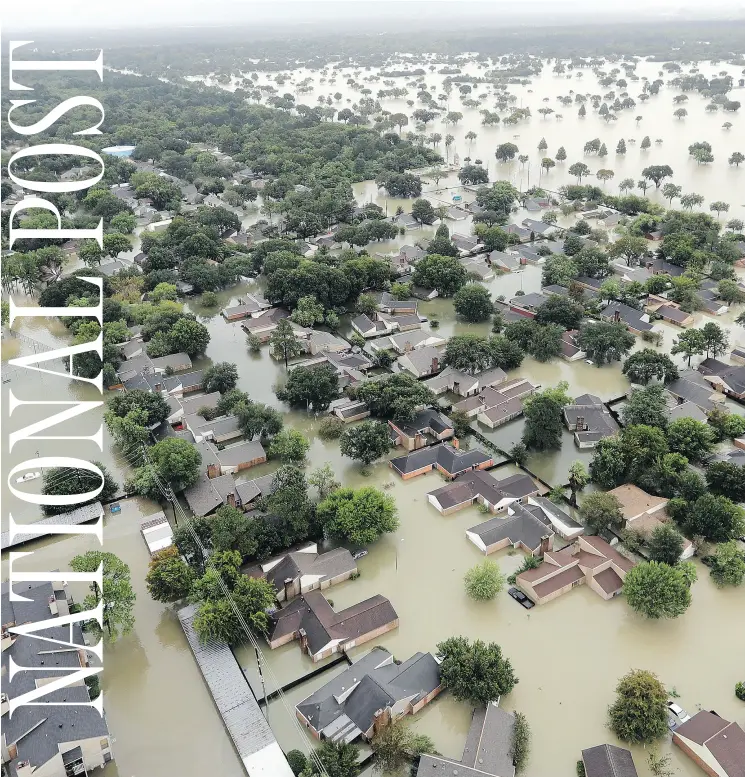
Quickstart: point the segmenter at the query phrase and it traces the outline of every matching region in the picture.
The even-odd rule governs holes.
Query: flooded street
[[[584,586],[527,613],[503,591],[492,603],[475,603],[464,594],[463,574],[483,557],[465,537],[465,530],[485,519],[475,507],[444,517],[427,502],[426,493],[443,484],[437,473],[402,482],[383,461],[367,472],[340,454],[338,441],[318,437],[319,419],[290,409],[277,400],[273,389],[286,378],[285,364],[271,358],[267,345],[257,354],[249,353],[241,324],[225,322],[219,311],[261,284],[252,281],[218,293],[219,305],[206,309],[197,297],[185,304],[206,326],[212,337],[205,356],[195,361],[195,369],[224,361],[238,364],[238,387],[255,400],[283,410],[286,425],[299,429],[310,441],[308,472],[328,462],[344,486],[376,485],[395,497],[401,522],[399,531],[378,541],[359,563],[361,577],[326,591],[338,610],[378,593],[389,597],[400,618],[400,628],[354,650],[353,659],[379,643],[403,660],[455,634],[499,642],[521,682],[502,704],[525,713],[532,729],[534,746],[523,777],[572,777],[582,748],[616,740],[604,726],[617,679],[632,667],[655,671],[690,713],[704,707],[732,720],[743,720],[742,704],[732,695],[735,682],[745,679],[745,588],[717,590],[700,562],[691,607],[680,619],[650,623],[633,614],[622,597],[606,602]],[[678,91],[668,87],[608,125],[589,108],[587,118],[577,118],[577,104],[564,108],[555,99],[574,91],[604,93],[589,69],[570,78],[552,74],[550,65],[528,85],[509,85],[517,106],[530,106],[534,116],[514,127],[483,127],[478,109],[462,108],[455,89],[447,107],[464,115],[455,127],[436,120],[426,130],[455,136],[448,155],[483,159],[492,180],[508,179],[522,189],[538,184],[553,191],[576,180],[565,170],[575,161],[615,170],[609,191],[627,176],[638,180],[648,164],[670,164],[683,191],[703,194],[708,202],[721,198],[731,205],[723,220],[745,217],[745,170],[727,165],[727,156],[745,147],[742,115],[704,112],[705,98],[691,92],[684,121],[674,119],[672,98]],[[139,532],[140,519],[162,508],[146,499],[123,500],[121,513],[105,518],[105,547],[129,565],[136,596],[134,631],[106,650],[102,685],[116,760],[105,771],[106,777],[238,776],[244,773],[172,609],[151,600],[143,583],[150,558]],[[8,366],[10,358],[67,344],[70,334],[59,321],[23,319],[2,340],[3,379],[2,399],[6,407],[10,389],[21,400],[97,399],[94,388]],[[512,373],[545,388],[566,380],[571,396],[591,392],[606,401],[624,395],[630,389],[619,362],[599,368],[581,361],[541,363],[529,358]],[[445,693],[411,721],[415,728],[431,736],[441,754],[459,759],[472,710]],[[44,455],[74,455],[103,462],[121,485],[138,461],[123,457],[104,428],[102,453],[89,443],[44,441]],[[17,564],[20,569],[64,569],[72,556],[95,547],[95,540],[74,537],[33,542],[24,548],[35,553]],[[564,484],[572,461],[591,462],[592,451],[579,451],[566,431],[561,451],[529,455],[527,467],[551,485]],[[293,643],[266,653],[268,693],[316,668]],[[20,523],[36,520],[40,515],[9,492],[6,472],[36,452],[30,443],[21,443],[10,455],[3,435],[3,510]],[[456,318],[451,300],[435,299],[418,307],[444,337],[471,332],[489,334],[489,325],[466,324]],[[324,84],[318,72],[296,70],[293,82],[311,78],[312,91],[297,101],[314,104],[318,96],[341,91],[337,109],[360,98],[346,83],[355,71],[346,68]],[[541,291],[541,268],[528,264],[521,272],[497,277],[485,284],[494,297]],[[284,751],[302,745],[290,711],[276,700],[268,708],[269,721]],[[390,198],[370,180],[353,186],[358,203],[376,202],[392,216],[399,206],[410,211],[412,201]],[[521,438],[524,421],[519,419],[494,430],[479,426],[479,431],[505,451]],[[387,254],[406,244],[429,239],[437,225],[412,230],[394,240],[368,246],[369,254]],[[745,330],[734,322],[743,305],[718,318],[695,313],[696,327],[713,320],[728,329],[732,346],[745,342]],[[453,173],[423,191],[436,204],[449,204],[459,182]],[[292,706],[345,668],[342,664],[286,693]],[[496,144],[514,141],[531,162],[497,165],[494,155]],[[661,747],[682,777],[702,774],[667,738]],[[552,158],[560,145],[566,148],[567,160],[543,175],[537,145],[545,137]],[[261,691],[253,649],[241,645],[235,653],[258,695]],[[712,143],[715,163],[703,166],[688,158],[687,145],[704,139]],[[49,415],[49,408],[19,408],[11,418],[13,430]],[[584,142],[599,136],[611,152],[605,160],[583,156]],[[502,551],[492,556],[507,575],[519,567],[523,553]],[[55,429],[82,435],[96,431],[91,417]],[[681,329],[657,322],[666,353]],[[273,472],[275,462],[241,472],[239,481]],[[737,67],[699,63],[704,76],[725,70],[737,78]],[[660,63],[640,62],[637,75],[657,79]],[[412,113],[403,99],[381,101],[385,111]],[[434,96],[442,92],[443,76],[432,72],[424,78]],[[484,92],[483,107],[492,108],[496,89],[479,83],[473,93]],[[638,139],[623,157],[613,153],[619,138]],[[633,749],[639,775],[650,777],[644,752]],[[449,224],[451,232],[471,234],[471,217]],[[565,117],[541,118],[536,111],[544,103]],[[260,219],[258,206],[246,211],[244,225]],[[641,152],[639,142],[649,133],[653,148]],[[627,88],[633,98],[641,91],[641,80]],[[469,64],[463,70],[482,77],[485,71]],[[3,553],[2,578],[8,579],[7,553]],[[540,216],[521,210],[512,220]],[[653,187],[646,194],[668,206]],[[742,99],[745,89],[734,88],[731,99]],[[39,492],[40,478],[25,487]],[[260,71],[258,84],[273,82]],[[720,127],[725,120],[735,125],[728,132]],[[635,348],[650,347],[638,338]]]

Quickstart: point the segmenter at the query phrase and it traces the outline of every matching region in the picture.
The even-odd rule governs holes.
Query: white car
[[[691,719],[691,716],[681,707],[677,704],[672,701],[668,701],[667,706],[669,711],[675,718],[680,724],[684,723]]]

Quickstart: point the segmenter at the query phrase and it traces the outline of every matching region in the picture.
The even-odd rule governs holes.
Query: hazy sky
[[[333,20],[352,20],[374,17],[378,20],[399,21],[405,19],[440,18],[451,24],[473,20],[474,13],[523,22],[545,21],[560,14],[566,22],[580,17],[587,21],[595,21],[604,14],[624,15],[627,19],[651,15],[683,18],[745,15],[745,7],[741,0],[710,0],[705,3],[695,0],[625,0],[621,4],[601,3],[596,0],[394,0],[263,0],[136,0],[120,3],[92,0],[4,0],[2,16],[4,37],[17,28],[96,28],[139,27],[151,30],[158,27],[248,25],[264,26],[327,23]]]

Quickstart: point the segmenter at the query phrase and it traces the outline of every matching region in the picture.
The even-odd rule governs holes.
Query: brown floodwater
[[[219,307],[206,310],[196,298],[187,305],[208,326],[212,340],[198,367],[222,360],[238,364],[239,386],[253,398],[284,410],[285,420],[310,438],[309,469],[329,462],[344,485],[384,487],[395,497],[401,518],[400,530],[376,543],[360,564],[361,577],[328,592],[338,608],[380,592],[390,598],[400,616],[400,629],[355,650],[356,655],[380,642],[403,660],[418,650],[434,650],[438,641],[457,634],[497,641],[514,664],[520,683],[502,703],[527,714],[535,741],[525,777],[572,775],[580,749],[614,739],[604,725],[616,680],[633,666],[655,670],[689,712],[712,707],[728,718],[742,720],[741,706],[732,694],[735,681],[742,680],[745,590],[716,590],[702,566],[690,610],[675,622],[649,623],[632,614],[622,598],[605,603],[584,586],[528,614],[502,592],[493,603],[479,604],[467,599],[461,581],[466,570],[481,558],[464,531],[484,517],[474,508],[445,518],[428,505],[425,495],[442,481],[434,474],[402,483],[382,461],[364,475],[356,464],[340,455],[338,444],[317,437],[318,419],[286,408],[275,399],[274,386],[285,378],[284,366],[270,357],[265,347],[259,356],[248,353],[241,325],[224,321],[218,311],[256,284],[250,283],[221,292]],[[582,158],[584,141],[600,136],[611,152],[606,160],[586,159],[591,168],[606,167],[616,170],[610,189],[626,176],[637,179],[646,164],[670,164],[682,189],[731,202],[727,218],[744,216],[742,171],[728,166],[725,159],[742,145],[742,118],[736,114],[705,114],[703,98],[691,93],[685,121],[673,119],[672,87],[608,124],[591,112],[581,121],[574,106],[564,109],[555,99],[571,90],[604,94],[591,72],[568,79],[551,74],[550,67],[529,86],[509,86],[519,105],[530,105],[534,118],[511,128],[481,126],[478,110],[463,108],[454,93],[448,107],[465,115],[456,127],[434,122],[426,130],[456,136],[449,156],[482,158],[493,179],[507,178],[523,188],[539,182],[552,190],[572,181],[565,168]],[[121,514],[105,518],[105,544],[130,566],[137,596],[135,630],[107,650],[103,684],[116,758],[105,774],[127,776],[212,774],[236,777],[243,772],[172,611],[150,599],[143,584],[149,558],[138,528],[140,518],[157,510],[157,504],[136,498],[123,503]],[[45,349],[67,342],[62,323],[24,319],[2,341],[4,404],[10,388],[21,399],[95,399],[95,392],[60,379],[7,369],[7,360],[38,347]],[[571,394],[591,392],[608,400],[629,390],[618,364],[597,368],[583,362],[543,364],[528,358],[515,373],[545,387],[566,379]],[[470,718],[469,707],[444,694],[413,720],[414,727],[431,735],[442,754],[459,757]],[[27,547],[36,554],[18,564],[22,568],[63,568],[73,555],[95,547],[87,538],[40,540]],[[551,484],[562,483],[573,460],[589,463],[591,453],[577,450],[567,432],[561,451],[529,456],[529,468]],[[294,644],[266,653],[269,690],[298,678],[314,667]],[[102,460],[120,482],[132,469],[104,431],[104,451],[96,452],[89,443],[44,443],[44,455],[72,454]],[[467,325],[456,318],[450,301],[438,299],[421,305],[422,314],[438,321],[442,336],[471,332],[489,333],[487,325]],[[541,268],[528,265],[523,272],[495,278],[486,284],[495,297],[540,290]],[[343,92],[340,108],[360,98],[346,86],[350,68],[323,85],[320,74],[296,71],[295,83],[310,75],[315,90],[297,100],[311,104],[321,94]],[[302,744],[289,712],[277,700],[269,705],[269,721],[285,750]],[[398,206],[410,209],[411,201],[389,198],[370,181],[353,185],[357,201],[374,201],[393,214]],[[530,168],[515,162],[497,167],[493,155],[496,144],[513,140],[530,158]],[[569,158],[545,176],[539,173],[537,144],[545,136],[551,157],[564,144]],[[429,238],[435,227],[424,227],[369,248],[370,253],[389,253],[403,244]],[[482,433],[505,450],[521,437],[522,420]],[[453,174],[424,191],[435,204],[449,203],[459,184]],[[709,139],[716,162],[702,167],[687,158],[688,143]],[[11,495],[3,477],[3,506],[21,523],[39,516]],[[646,133],[665,142],[645,152],[630,143],[625,158],[613,154],[618,138],[641,140]],[[3,473],[37,451],[28,442],[10,455],[3,435]],[[293,706],[341,668],[287,692],[288,703]],[[716,321],[727,328],[733,345],[745,342],[742,328],[733,323],[741,305]],[[236,655],[259,691],[253,651],[240,647]],[[7,424],[15,428],[44,416],[37,409],[21,408]],[[499,552],[495,557],[506,574],[518,567],[522,553]],[[672,762],[684,777],[701,774],[676,748]],[[678,331],[673,325],[659,324],[668,351]],[[640,63],[637,73],[656,79],[660,63]],[[385,110],[411,112],[404,100],[383,100]],[[565,117],[541,119],[535,111],[545,103]],[[640,776],[649,776],[643,751],[634,750]],[[452,232],[470,233],[469,219],[450,223]],[[88,419],[79,421],[75,434],[91,433],[96,426]],[[700,63],[706,76],[734,67]],[[474,91],[487,93],[482,106],[492,108],[493,90],[485,84]],[[248,225],[261,217],[257,206],[251,206],[242,221]],[[425,79],[436,95],[443,77],[430,73]],[[269,463],[245,473],[246,479],[273,471]],[[627,89],[634,99],[642,84],[636,81]],[[478,136],[470,146],[464,135],[472,129]],[[696,313],[697,326],[713,319]],[[729,133],[720,127],[725,119],[734,123]],[[7,578],[7,554],[3,555],[2,577]],[[28,490],[38,490],[41,481],[30,481]],[[515,220],[533,215],[521,210]],[[197,729],[200,738],[183,736]],[[634,116],[645,116],[637,129]],[[660,192],[647,192],[662,202]],[[468,64],[468,73],[482,72]]]

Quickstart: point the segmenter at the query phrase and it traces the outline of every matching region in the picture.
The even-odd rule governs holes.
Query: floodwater
[[[730,719],[741,719],[742,712],[732,690],[741,672],[745,623],[741,616],[745,595],[744,590],[718,590],[711,584],[707,569],[699,564],[691,609],[679,619],[662,623],[647,622],[631,612],[622,597],[607,602],[583,586],[546,605],[526,612],[503,591],[493,602],[475,603],[466,596],[462,579],[467,569],[481,560],[481,553],[465,538],[465,530],[487,518],[474,507],[444,518],[426,501],[426,493],[442,485],[440,476],[434,473],[403,482],[381,463],[371,477],[395,497],[401,519],[399,531],[378,541],[358,564],[362,576],[326,591],[338,610],[378,593],[389,597],[400,618],[400,628],[354,650],[353,658],[379,643],[403,661],[417,651],[434,651],[438,642],[457,634],[499,643],[512,662],[520,683],[501,703],[526,714],[533,733],[533,748],[525,776],[571,775],[582,748],[616,740],[606,728],[606,707],[613,701],[615,682],[633,666],[655,671],[667,687],[680,695],[679,703],[691,713],[705,706]],[[470,719],[470,707],[444,694],[415,718],[413,726],[432,737],[439,752],[459,758]],[[275,651],[265,651],[266,661],[275,679],[283,685],[317,667],[292,643]],[[278,700],[269,705],[269,719],[284,748],[299,746],[300,735]],[[661,745],[662,752],[672,752],[674,764],[685,777],[698,775],[696,767],[671,745],[669,736]],[[491,556],[508,575],[522,562],[522,552],[502,551]],[[317,678],[286,693],[288,704],[296,704],[321,684]],[[255,667],[252,650],[239,649],[238,657],[243,667]],[[640,776],[648,775],[643,750],[633,749]],[[258,694],[261,690],[254,671],[249,673]],[[275,688],[267,679],[267,692]]]
[[[389,596],[401,619],[400,629],[378,640],[403,660],[418,650],[434,650],[438,641],[457,634],[497,641],[513,663],[521,683],[502,703],[527,714],[535,741],[525,777],[571,775],[582,748],[614,739],[605,727],[605,713],[618,678],[634,666],[655,671],[690,713],[704,706],[734,720],[743,715],[733,694],[734,682],[742,680],[745,590],[716,590],[702,567],[691,608],[683,617],[668,623],[647,623],[631,613],[622,598],[606,603],[584,586],[529,614],[503,593],[492,603],[478,604],[466,599],[462,583],[464,572],[481,558],[463,532],[484,518],[475,508],[445,518],[428,505],[424,494],[441,484],[435,473],[404,483],[382,461],[364,475],[356,464],[340,455],[338,443],[317,437],[318,419],[279,404],[273,388],[286,377],[283,364],[272,359],[265,346],[259,355],[249,354],[240,324],[225,322],[218,311],[255,286],[254,282],[221,292],[217,308],[205,309],[197,298],[186,304],[208,327],[213,339],[197,367],[221,360],[238,364],[239,386],[253,398],[284,410],[286,421],[310,438],[309,470],[328,462],[345,486],[376,485],[394,495],[401,518],[400,530],[376,543],[360,564],[361,577],[328,591],[336,607],[344,607],[377,593]],[[492,179],[507,178],[523,188],[539,183],[553,190],[574,180],[565,170],[575,160],[616,170],[609,189],[626,177],[639,178],[642,166],[669,163],[682,190],[731,203],[727,218],[744,216],[742,171],[728,166],[725,159],[743,143],[741,115],[704,112],[705,99],[690,93],[686,120],[674,119],[671,87],[607,124],[589,109],[586,119],[578,119],[575,105],[564,109],[555,99],[571,90],[604,94],[589,70],[568,79],[547,70],[528,86],[510,85],[518,106],[531,106],[533,118],[514,127],[482,127],[478,110],[462,108],[455,89],[447,108],[465,114],[457,126],[429,125],[427,131],[456,136],[448,155],[483,159]],[[217,773],[235,777],[243,772],[171,609],[150,600],[143,583],[149,557],[139,534],[139,519],[159,509],[156,504],[138,499],[122,503],[122,513],[106,517],[105,546],[129,564],[137,596],[135,631],[107,650],[103,684],[117,760],[105,774],[128,776]],[[10,357],[66,343],[67,333],[60,323],[23,319],[2,341],[4,403],[11,388],[20,399],[95,399],[95,391],[60,379],[6,368]],[[597,368],[583,362],[543,364],[528,358],[515,373],[545,387],[566,379],[571,395],[592,392],[607,401],[629,390],[618,364]],[[444,694],[418,716],[412,725],[431,735],[442,754],[459,758],[470,717],[470,708]],[[18,563],[21,568],[63,569],[72,556],[95,546],[86,539],[70,538],[33,542],[34,555]],[[573,460],[589,463],[591,452],[579,452],[566,432],[562,451],[529,456],[528,467],[551,484],[563,483]],[[267,653],[267,691],[297,678],[316,667],[292,644]],[[44,444],[44,455],[74,455],[102,460],[121,483],[131,465],[112,444],[104,427],[104,450],[98,453],[90,443]],[[450,301],[439,299],[421,305],[421,313],[439,322],[439,333],[447,337],[468,331],[488,334],[488,325],[469,325],[457,320]],[[519,273],[497,277],[486,284],[494,296],[540,291],[541,268],[529,266]],[[310,77],[314,90],[297,101],[315,104],[317,96],[342,91],[338,109],[360,98],[346,85],[351,69],[322,85],[320,73],[296,72],[294,82]],[[302,744],[291,713],[277,700],[269,705],[269,720],[285,750]],[[392,215],[398,206],[409,209],[411,201],[391,199],[371,181],[354,185],[357,200],[377,202]],[[382,254],[430,236],[435,227],[423,227],[367,249]],[[498,143],[514,141],[531,161],[497,166],[493,152]],[[522,419],[495,430],[480,430],[505,450],[521,437]],[[569,159],[543,176],[537,144],[545,136],[550,157],[564,144]],[[424,190],[435,204],[449,203],[459,183],[453,174]],[[688,159],[687,146],[698,139],[711,141],[716,162],[702,167]],[[38,514],[9,493],[4,476],[1,496],[18,522],[34,521]],[[718,320],[696,313],[697,326],[713,319],[729,329],[733,345],[745,341],[733,320],[743,308],[739,306]],[[37,452],[28,443],[9,454],[3,441],[3,472]],[[605,160],[583,157],[583,144],[599,136],[611,152]],[[286,693],[290,708],[340,668]],[[236,654],[258,692],[254,652],[241,646]],[[692,777],[701,773],[676,748],[672,760],[679,774]],[[495,558],[507,575],[520,564],[521,553],[500,552]],[[14,415],[13,429],[49,413],[22,407]],[[647,134],[665,141],[645,152],[628,142]],[[660,63],[639,63],[638,75],[656,79]],[[383,100],[386,111],[412,113],[404,100]],[[673,325],[659,324],[668,351],[678,331]],[[425,79],[435,96],[441,92],[442,75],[430,74]],[[700,63],[707,77],[724,69],[737,76],[733,67]],[[487,94],[482,107],[493,108],[492,87],[481,84],[473,91]],[[85,418],[74,428],[77,434],[92,434],[96,424]],[[537,108],[550,105],[565,118],[540,118]],[[450,223],[451,231],[469,234],[471,219]],[[247,479],[273,471],[271,463],[243,473]],[[627,140],[628,153],[618,158],[613,149],[621,136]],[[635,752],[639,774],[649,775],[643,752]],[[259,209],[248,208],[243,224],[258,220]],[[629,94],[636,98],[642,82],[630,83]],[[470,145],[464,136],[471,130],[479,135]],[[195,730],[201,737],[184,740],[183,733]],[[37,491],[42,481],[31,481],[26,488]],[[3,556],[2,577],[7,578],[7,554]],[[742,99],[743,89],[734,89],[731,99]],[[720,127],[725,120],[734,123],[729,133]],[[516,220],[533,215],[521,210]],[[634,116],[645,116],[637,129]]]

